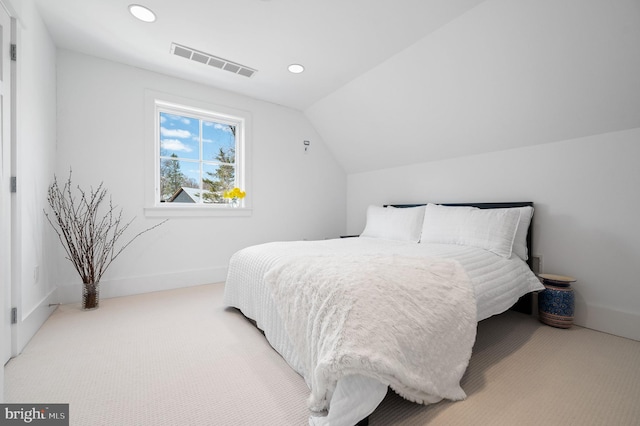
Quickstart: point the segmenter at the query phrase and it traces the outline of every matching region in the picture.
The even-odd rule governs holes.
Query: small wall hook
[[[306,154],[307,153],[309,149],[310,145],[310,141],[306,140],[303,141],[304,146],[304,150]]]

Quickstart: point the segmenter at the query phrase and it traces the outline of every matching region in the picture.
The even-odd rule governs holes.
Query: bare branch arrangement
[[[79,200],[72,192],[72,173],[70,169],[68,178],[63,187],[59,186],[56,176],[48,191],[47,199],[53,213],[53,218],[45,210],[45,216],[55,231],[66,252],[68,261],[70,260],[83,281],[83,309],[96,309],[99,303],[99,283],[102,276],[114,260],[136,239],[145,233],[154,229],[166,222],[165,220],[138,233],[117,249],[116,244],[136,217],[123,224],[122,219],[122,208],[118,212],[109,195],[108,207],[100,208],[106,197],[107,192],[102,183],[96,188],[91,187],[88,193],[78,186]]]

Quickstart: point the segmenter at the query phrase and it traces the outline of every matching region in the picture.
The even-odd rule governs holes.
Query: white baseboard
[[[576,307],[574,323],[584,327],[635,340],[640,341],[640,314],[618,310],[609,307],[590,304]]]
[[[146,293],[194,286],[225,281],[227,274],[227,266],[195,270],[189,270],[163,274],[133,277],[102,281],[100,287],[100,298],[107,298]],[[622,311],[603,306],[589,304],[576,307],[576,312],[574,322],[577,325],[635,340],[640,341],[640,314]],[[17,346],[20,352],[29,340],[49,316],[55,307],[48,307],[48,304],[57,301],[63,304],[80,302],[82,292],[81,283],[76,283],[64,286],[59,286],[57,290],[50,293],[39,306],[27,315],[22,321],[23,332]],[[537,315],[537,300],[534,296],[534,316]]]
[[[100,283],[100,298],[103,299],[181,288],[225,281],[227,273],[227,266],[195,270],[188,270],[162,274],[103,280]],[[76,303],[81,301],[82,293],[82,283],[74,283],[58,287],[59,302],[62,304]]]

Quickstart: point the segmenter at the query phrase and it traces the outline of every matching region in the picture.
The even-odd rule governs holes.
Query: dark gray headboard
[[[492,203],[434,203],[446,206],[470,206],[484,209],[507,208],[534,206],[534,202],[496,202]],[[532,294],[530,293],[521,298],[511,309],[520,312],[531,314],[532,312]],[[532,219],[527,234],[527,238],[526,240],[529,257],[527,262],[530,268],[532,267],[532,240],[533,218]],[[402,208],[415,207],[427,204],[425,203],[421,203],[419,204],[390,204],[391,207]]]

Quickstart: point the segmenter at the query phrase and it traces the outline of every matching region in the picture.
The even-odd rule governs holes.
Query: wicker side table
[[[575,301],[574,293],[571,284],[577,280],[572,277],[549,274],[539,274],[545,289],[538,294],[538,308],[539,318],[542,323],[559,328],[570,328],[573,324]]]

